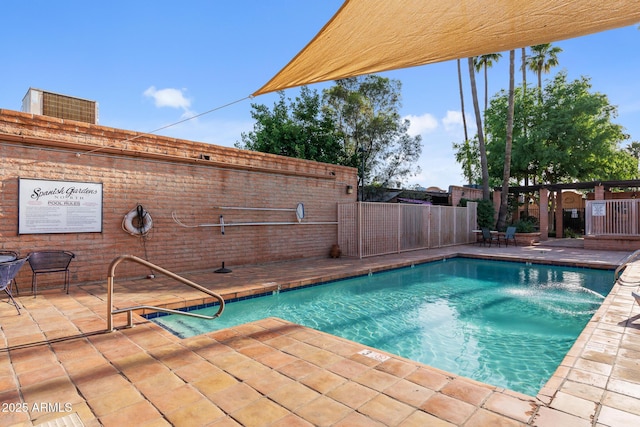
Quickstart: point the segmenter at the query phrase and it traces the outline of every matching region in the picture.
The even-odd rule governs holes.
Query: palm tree
[[[475,68],[476,72],[484,71],[484,111],[486,112],[488,105],[488,80],[487,69],[493,66],[495,61],[496,63],[502,55],[499,53],[493,53],[479,56],[475,58]]]
[[[526,90],[526,84],[527,78],[526,80],[527,63],[526,48],[522,46],[521,50],[522,64],[521,63],[522,79],[522,84],[524,89]]]
[[[527,73],[527,63],[526,48],[522,46],[521,51],[521,64],[522,80],[523,96],[523,100],[526,99],[527,81],[526,77]],[[527,121],[523,119],[523,136],[526,144],[527,138]],[[525,183],[524,181],[525,186],[528,186],[529,177],[527,172],[525,175]],[[528,215],[528,204],[525,208]]]
[[[515,60],[515,50],[510,50],[509,80],[508,104],[507,117],[507,122],[505,148],[502,191],[501,196],[501,200],[496,228],[500,230],[504,228],[508,211],[508,193],[510,176],[511,154],[513,135],[514,109],[515,107],[515,87],[514,82],[515,70],[514,66]]]
[[[542,102],[542,73],[549,73],[551,68],[558,65],[558,54],[563,50],[558,47],[554,47],[549,43],[545,44],[536,45],[530,47],[532,54],[528,59],[528,63],[529,69],[537,73],[539,94],[539,101]],[[551,199],[551,211],[555,211],[555,205],[554,198]],[[551,228],[554,229],[555,225],[555,221],[551,221]]]
[[[464,171],[465,170],[464,174],[468,181],[469,185],[473,184],[472,167],[472,163],[468,157],[469,153],[468,149],[469,147],[469,142],[464,103],[463,86],[462,81],[461,64],[460,59],[457,59],[457,66],[459,89],[460,94],[461,110],[464,132],[464,140],[463,144],[459,147],[464,154],[463,159],[465,155],[467,160],[462,162]],[[454,144],[454,148],[456,148],[456,144]]]
[[[463,86],[462,81],[461,64],[460,59],[457,59],[457,65],[458,79],[460,96],[462,117],[464,130],[464,137],[465,141],[468,141],[468,135],[465,112],[464,103]]]
[[[521,64],[522,80],[523,100],[526,100],[527,82],[527,63],[526,48],[522,46],[521,51]],[[523,121],[523,138],[526,146],[528,135],[528,130],[527,126],[526,113],[525,114],[525,118]],[[524,185],[527,186],[529,185],[529,173],[527,168],[524,179]],[[529,205],[527,202],[525,205],[525,215],[528,216],[529,214]]]
[[[480,153],[480,158],[482,177],[483,200],[490,200],[489,178],[488,169],[487,155],[483,131],[482,119],[478,102],[477,90],[475,76],[475,62],[473,57],[468,57],[468,67],[470,78],[472,96],[477,129],[478,141],[478,145]]]
[[[640,141],[633,141],[625,148],[628,153],[629,153],[637,159],[640,160]]]
[[[537,74],[538,82],[538,88],[542,90],[542,73],[549,73],[552,67],[558,66],[558,54],[563,50],[559,47],[554,47],[549,43],[537,45],[530,47],[532,54],[527,61],[529,69]]]

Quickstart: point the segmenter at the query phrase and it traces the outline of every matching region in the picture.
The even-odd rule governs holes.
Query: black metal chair
[[[11,288],[10,287],[11,283],[29,257],[22,258],[0,263],[0,291],[4,291],[8,295],[9,299],[9,303],[13,304],[20,315],[20,309],[18,304],[15,300],[11,292]]]
[[[47,250],[43,251],[35,251],[30,253],[28,261],[33,272],[32,277],[32,289],[34,296],[37,296],[37,277],[39,274],[43,274],[59,272],[64,272],[65,276],[64,288],[68,294],[69,290],[69,265],[72,259],[75,258],[75,254],[69,251],[57,250]]]

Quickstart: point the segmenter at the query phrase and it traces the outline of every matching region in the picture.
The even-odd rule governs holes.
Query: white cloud
[[[153,98],[156,107],[163,107],[180,108],[186,111],[188,111],[191,105],[191,101],[186,97],[181,89],[168,88],[157,90],[155,86],[151,86],[143,93],[147,97]]]
[[[409,178],[409,184],[418,184],[424,187],[436,186],[445,190],[451,185],[456,185],[461,184],[462,179],[459,165],[455,162],[455,155],[451,144],[459,138],[458,133],[462,133],[461,114],[454,111],[447,111],[446,115],[440,119],[440,125],[433,125],[423,134],[422,143],[422,154],[417,163],[421,170],[419,174],[413,177]],[[419,117],[433,117],[429,115],[423,115]]]
[[[456,162],[452,153],[448,153],[446,148],[442,149],[436,149],[425,151],[418,162],[421,169],[420,173],[413,177],[409,178],[408,182],[410,185],[414,184],[418,184],[426,188],[434,186],[447,190],[450,185],[458,185],[462,184],[462,179],[460,167]]]
[[[454,111],[448,110],[445,116],[442,120],[444,126],[447,131],[454,131],[459,129],[463,124],[461,111]]]
[[[438,121],[432,114],[426,113],[420,116],[408,115],[403,118],[410,121],[410,126],[408,130],[408,134],[412,136],[420,135],[432,132],[438,128]]]

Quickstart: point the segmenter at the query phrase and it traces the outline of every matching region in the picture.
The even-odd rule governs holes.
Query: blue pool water
[[[534,396],[553,373],[613,285],[613,273],[609,271],[458,258],[390,271],[227,304],[221,318],[210,321],[174,315],[158,317],[152,320],[182,337],[192,336],[268,317],[278,317],[430,365],[457,374]],[[197,311],[212,314],[217,311],[217,306]]]

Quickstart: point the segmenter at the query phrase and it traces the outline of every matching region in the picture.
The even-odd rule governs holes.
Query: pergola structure
[[[607,181],[593,181],[589,182],[567,183],[545,184],[522,186],[509,186],[509,193],[522,193],[539,191],[540,189],[545,188],[550,191],[575,190],[593,189],[601,185],[605,190],[609,190],[612,188],[640,188],[640,180],[609,180]],[[496,187],[495,190],[500,191],[502,187]]]

